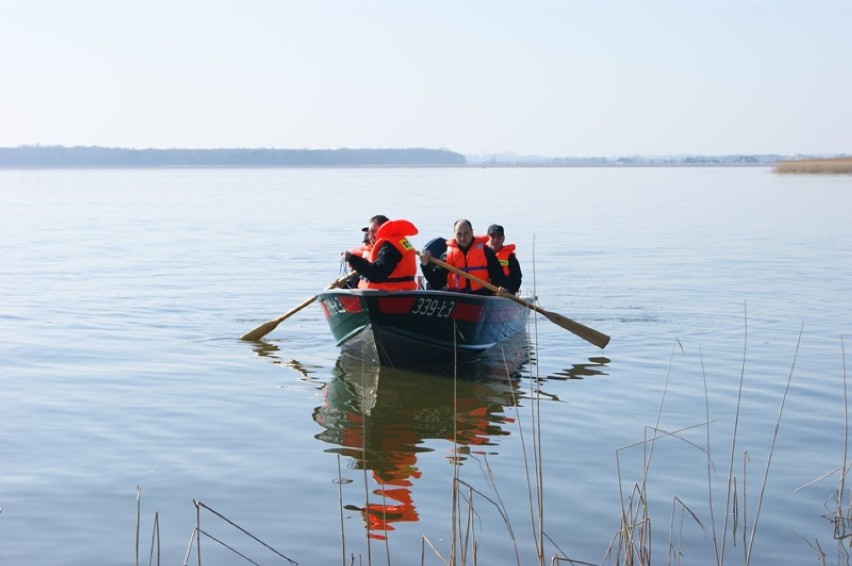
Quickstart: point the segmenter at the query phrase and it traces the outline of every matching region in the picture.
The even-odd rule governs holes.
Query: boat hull
[[[426,365],[446,365],[475,359],[490,349],[524,330],[529,316],[529,308],[507,298],[425,290],[396,292],[369,290],[338,290],[323,291],[317,297],[337,344],[346,353],[364,361],[380,365],[406,367]]]

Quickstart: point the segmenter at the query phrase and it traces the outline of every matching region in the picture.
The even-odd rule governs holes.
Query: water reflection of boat
[[[608,375],[604,370],[611,360],[605,357],[594,357],[588,359],[588,363],[583,363],[573,364],[571,368],[565,369],[550,375],[548,375],[548,379],[557,379],[561,380],[576,379],[583,379],[587,377],[602,375]]]
[[[378,497],[361,506],[345,506],[360,509],[371,538],[384,538],[394,523],[419,520],[412,494],[414,483],[421,473],[417,466],[417,455],[433,449],[423,445],[428,440],[447,440],[459,446],[493,445],[495,437],[508,435],[507,424],[514,421],[504,413],[504,408],[514,405],[519,394],[515,381],[505,376],[501,379],[456,379],[364,363],[343,354],[337,362],[322,405],[314,410],[313,419],[325,429],[315,437],[334,446],[326,451],[351,458],[351,468],[369,471],[375,484],[372,494]],[[479,368],[478,373],[488,373],[488,369]]]
[[[280,346],[261,339],[256,341],[252,348],[259,357],[268,358],[272,363],[282,365],[292,369],[307,379],[313,379],[315,373],[320,369],[320,366],[313,366],[307,365],[294,359],[285,359],[280,356]]]

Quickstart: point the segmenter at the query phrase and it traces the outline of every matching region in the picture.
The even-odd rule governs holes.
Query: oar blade
[[[610,337],[600,332],[561,315],[540,308],[536,310],[544,315],[551,321],[596,346],[600,348],[605,348],[610,341]]]
[[[279,322],[278,320],[273,320],[267,322],[251,331],[241,336],[241,340],[248,341],[256,341],[262,338],[272,331],[278,326]]]
[[[286,313],[275,319],[269,321],[240,337],[242,341],[254,341],[258,340],[274,330],[281,322],[298,312],[312,303],[317,299],[316,294],[301,303]],[[358,272],[353,271],[329,284],[326,288],[327,290],[340,287],[348,281],[353,279],[359,275]]]
[[[276,328],[280,323],[309,305],[317,299],[316,295],[307,299],[286,313],[275,319],[269,321],[241,337],[241,339],[248,341],[254,341],[261,338]]]

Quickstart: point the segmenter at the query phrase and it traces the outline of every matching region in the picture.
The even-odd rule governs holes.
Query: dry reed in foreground
[[[776,164],[773,170],[775,173],[788,174],[852,174],[852,157],[816,159],[781,161]]]
[[[781,400],[763,471],[757,475],[757,485],[750,487],[748,450],[737,449],[737,435],[745,375],[745,346],[734,415],[734,420],[723,490],[714,491],[710,425],[714,420],[710,414],[707,383],[702,356],[701,365],[704,382],[705,413],[701,422],[676,430],[663,430],[660,422],[669,382],[667,375],[655,424],[646,427],[646,439],[615,451],[619,489],[621,493],[620,528],[615,531],[599,565],[649,566],[653,564],[681,564],[687,561],[683,536],[690,523],[711,541],[711,556],[701,556],[701,563],[740,563],[747,566],[760,560],[753,552],[779,430],[799,351],[797,344]],[[488,534],[510,538],[515,556],[505,556],[507,563],[559,566],[563,564],[592,566],[596,563],[568,557],[544,528],[542,462],[539,414],[538,376],[530,376],[531,437],[521,441],[529,498],[529,532],[522,536],[533,538],[536,557],[521,558],[517,536],[524,531],[511,523],[486,455],[475,456],[457,444],[452,486],[452,514],[449,537],[437,544],[422,536],[419,565],[424,566],[428,558],[446,566],[466,566],[479,564],[478,549],[489,543],[473,525],[494,512],[506,530]],[[663,439],[674,440],[703,453],[706,459],[708,507],[702,512],[689,507],[679,496],[672,497],[666,549],[652,548],[652,515],[658,498],[649,493],[648,476],[656,446]],[[238,536],[250,538],[256,550],[274,553],[273,563],[297,563],[224,516],[198,501],[194,501],[197,517],[183,564],[202,566],[202,537],[231,553],[235,560],[259,564],[201,527],[201,511],[208,512],[216,522],[238,530]],[[852,502],[844,481],[852,467],[846,447],[840,465],[813,483],[837,473],[839,478],[833,497],[834,503],[823,516],[834,526],[833,538],[837,543],[837,564],[852,564],[847,547],[852,539]],[[375,557],[378,564],[415,563],[412,555],[392,557],[385,538],[384,554],[374,556],[367,536],[367,555],[346,554],[346,540],[341,523],[342,550],[341,565],[346,566],[372,566]],[[622,454],[636,448],[642,449],[640,479],[626,487],[622,473]],[[487,486],[485,492],[461,478],[458,464],[462,454],[478,462]],[[159,522],[155,513],[148,555],[148,566],[160,565]],[[849,420],[845,362],[845,346],[841,338],[846,439],[843,446],[848,447]],[[140,564],[140,510],[141,488],[137,488],[136,565]],[[805,541],[817,553],[817,563],[827,566],[829,556],[817,540]],[[696,428],[706,429],[704,445],[689,440],[685,433]],[[523,437],[522,416],[514,403],[519,434]],[[756,500],[746,498],[747,488],[755,487]],[[720,508],[714,508],[717,498],[722,499]],[[340,461],[338,455],[338,477],[340,481]],[[545,549],[552,546],[557,554]]]
[[[618,449],[617,454],[619,485],[623,486],[621,459],[623,451],[639,447],[643,451],[641,479],[632,484],[627,494],[622,486],[621,529],[616,533],[605,558],[606,563],[629,566],[649,566],[653,564],[681,564],[686,562],[683,536],[686,525],[690,523],[699,529],[702,537],[708,537],[712,545],[712,556],[703,556],[700,562],[721,565],[732,561],[746,566],[762,560],[754,555],[754,546],[780,426],[802,338],[801,331],[783,393],[763,472],[758,481],[756,501],[746,498],[750,458],[748,449],[738,455],[737,436],[743,392],[745,356],[738,390],[727,472],[721,496],[724,510],[721,519],[714,507],[717,497],[714,489],[710,426],[713,421],[710,415],[706,374],[704,378],[705,421],[674,431],[660,429],[659,415],[662,411],[668,385],[667,376],[656,424],[647,427],[646,440]],[[667,553],[664,559],[656,555],[652,560],[651,497],[647,488],[648,474],[656,444],[663,439],[674,439],[705,454],[706,461],[708,499],[707,516],[702,517],[676,496],[672,497]],[[828,473],[808,484],[816,483],[836,473],[839,479],[833,497],[834,502],[822,516],[834,526],[834,540],[837,544],[837,564],[845,566],[852,564],[848,550],[852,536],[852,504],[845,486],[846,475],[852,468],[848,453],[849,411],[845,362],[846,357],[844,341],[840,338],[843,364],[844,447],[841,464]],[[829,556],[817,540],[803,540],[817,553],[817,563],[827,566]],[[698,427],[706,429],[705,446],[689,441],[684,432]],[[725,557],[728,549],[738,551],[739,557]],[[702,358],[701,368],[704,375],[704,363]]]

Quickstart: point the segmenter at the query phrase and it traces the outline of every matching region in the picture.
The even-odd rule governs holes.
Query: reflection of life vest
[[[475,237],[466,254],[460,249],[455,239],[447,240],[447,250],[446,263],[464,271],[485,281],[490,282],[487,266],[487,260],[484,249],[488,236]],[[476,291],[482,288],[482,285],[451,272],[447,276],[447,289],[452,290],[463,290],[469,287],[471,291]]]
[[[386,540],[386,536],[370,531],[394,531],[392,523],[401,522],[418,522],[419,516],[409,497],[407,502],[403,502],[399,505],[391,504],[370,504],[360,510],[367,524],[369,538],[380,540]],[[386,493],[382,495],[391,496]],[[400,494],[400,498],[405,497]]]
[[[413,502],[409,488],[412,484],[409,478],[419,478],[421,474],[415,466],[416,460],[416,453],[402,450],[399,452],[392,452],[385,454],[387,461],[382,463],[381,470],[373,469],[373,477],[382,487],[372,492],[384,498],[382,503],[371,503],[362,509],[362,513],[367,524],[368,531],[394,531],[393,523],[402,522],[416,522],[420,519]],[[385,540],[385,536],[370,532],[368,536],[375,539]],[[400,486],[390,488],[386,486]],[[387,502],[388,498],[394,502]]]
[[[371,531],[394,531],[393,523],[402,522],[417,522],[419,517],[410,492],[411,478],[419,478],[421,473],[416,466],[416,457],[415,448],[418,441],[409,428],[382,437],[381,445],[372,447],[371,451],[375,456],[372,462],[372,476],[381,487],[373,491],[374,494],[382,497],[382,502],[373,502],[361,509],[370,538],[383,540],[387,537]]]
[[[376,241],[372,248],[369,258],[369,262],[375,262],[380,248],[386,242],[394,246],[401,254],[402,258],[386,280],[382,282],[373,282],[369,281],[359,284],[359,288],[387,290],[417,290],[417,285],[415,278],[417,271],[417,259],[415,250],[406,237],[418,234],[418,229],[408,220],[389,220],[380,226],[376,234]]]
[[[497,257],[505,275],[509,276],[510,272],[509,267],[509,256],[514,252],[516,248],[516,244],[507,244],[509,245],[504,245],[498,250],[495,253]]]

